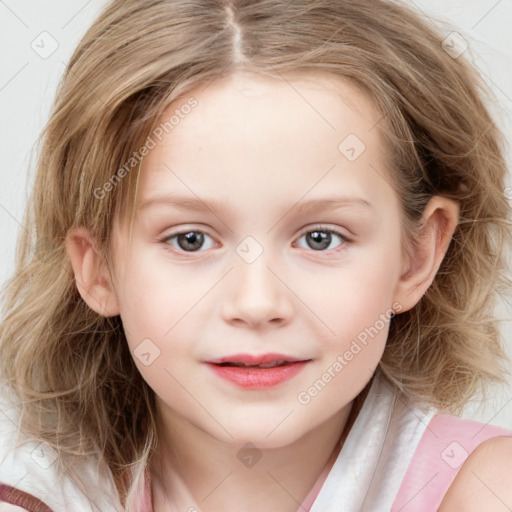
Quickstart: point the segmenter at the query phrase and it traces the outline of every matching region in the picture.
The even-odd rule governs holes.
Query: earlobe
[[[91,232],[81,226],[70,230],[66,237],[66,248],[72,267],[77,288],[82,298],[92,310],[105,317],[119,315],[119,306],[117,297],[110,281],[106,266],[97,250],[97,244]]]
[[[412,309],[426,292],[432,283],[446,253],[459,220],[459,205],[456,201],[440,196],[433,196],[427,205],[420,221],[420,229],[418,238],[411,245],[413,249],[413,253],[409,261],[408,267],[400,277],[395,290],[395,300],[401,304],[402,312]]]

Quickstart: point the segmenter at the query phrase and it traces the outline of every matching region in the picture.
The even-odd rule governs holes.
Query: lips
[[[255,367],[268,368],[278,366],[282,366],[291,363],[304,361],[308,361],[310,359],[302,359],[287,355],[274,353],[268,353],[260,355],[242,354],[237,354],[225,357],[209,360],[208,363],[224,366]]]
[[[281,354],[265,354],[261,355],[239,354],[230,356],[211,360],[206,362],[216,375],[225,380],[231,381],[235,385],[248,389],[261,389],[273,387],[291,378],[299,373],[311,359],[303,359]]]
[[[291,363],[288,361],[282,360],[284,361],[274,361],[267,363],[261,363],[256,365],[252,365],[240,362],[230,362],[220,363],[219,366],[245,367],[248,368],[270,368],[285,365]]]

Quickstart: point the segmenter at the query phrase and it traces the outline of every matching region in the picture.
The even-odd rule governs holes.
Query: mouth
[[[299,358],[283,354],[273,353],[269,353],[258,355],[246,354],[236,354],[220,358],[208,360],[208,363],[226,366],[230,365],[233,366],[247,366],[270,367],[283,365],[297,362],[301,362],[311,360],[308,358]]]
[[[208,366],[210,366],[216,375],[241,387],[251,389],[263,389],[278,385],[282,382],[291,378],[300,372],[312,359],[302,359],[281,354],[268,354],[260,355],[238,354],[231,356],[207,361]]]
[[[233,362],[219,363],[216,365],[223,367],[229,367],[252,368],[272,368],[280,366],[284,366],[292,363],[293,362],[284,360],[282,361],[275,361],[267,363],[255,364],[248,364],[240,362]]]

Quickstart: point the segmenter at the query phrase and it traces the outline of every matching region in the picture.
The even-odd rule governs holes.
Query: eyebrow
[[[172,195],[158,195],[144,201],[137,209],[139,211],[147,210],[155,206],[166,206],[173,207],[177,209],[202,212],[210,210],[218,213],[231,212],[226,202],[222,202],[214,199],[207,199],[203,200],[197,197]],[[333,197],[313,199],[296,203],[287,209],[288,213],[293,210],[297,213],[302,214],[306,214],[314,211],[318,212],[337,209],[349,206],[358,206],[366,209],[373,210],[373,206],[370,202],[363,198],[359,197],[340,196],[338,197]]]

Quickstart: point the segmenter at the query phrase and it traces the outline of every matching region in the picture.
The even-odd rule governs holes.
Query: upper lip
[[[236,354],[224,357],[208,360],[207,363],[219,364],[224,363],[243,363],[249,365],[255,365],[276,362],[278,361],[287,362],[308,361],[308,359],[299,358],[283,354],[271,353],[258,355],[246,354]]]

